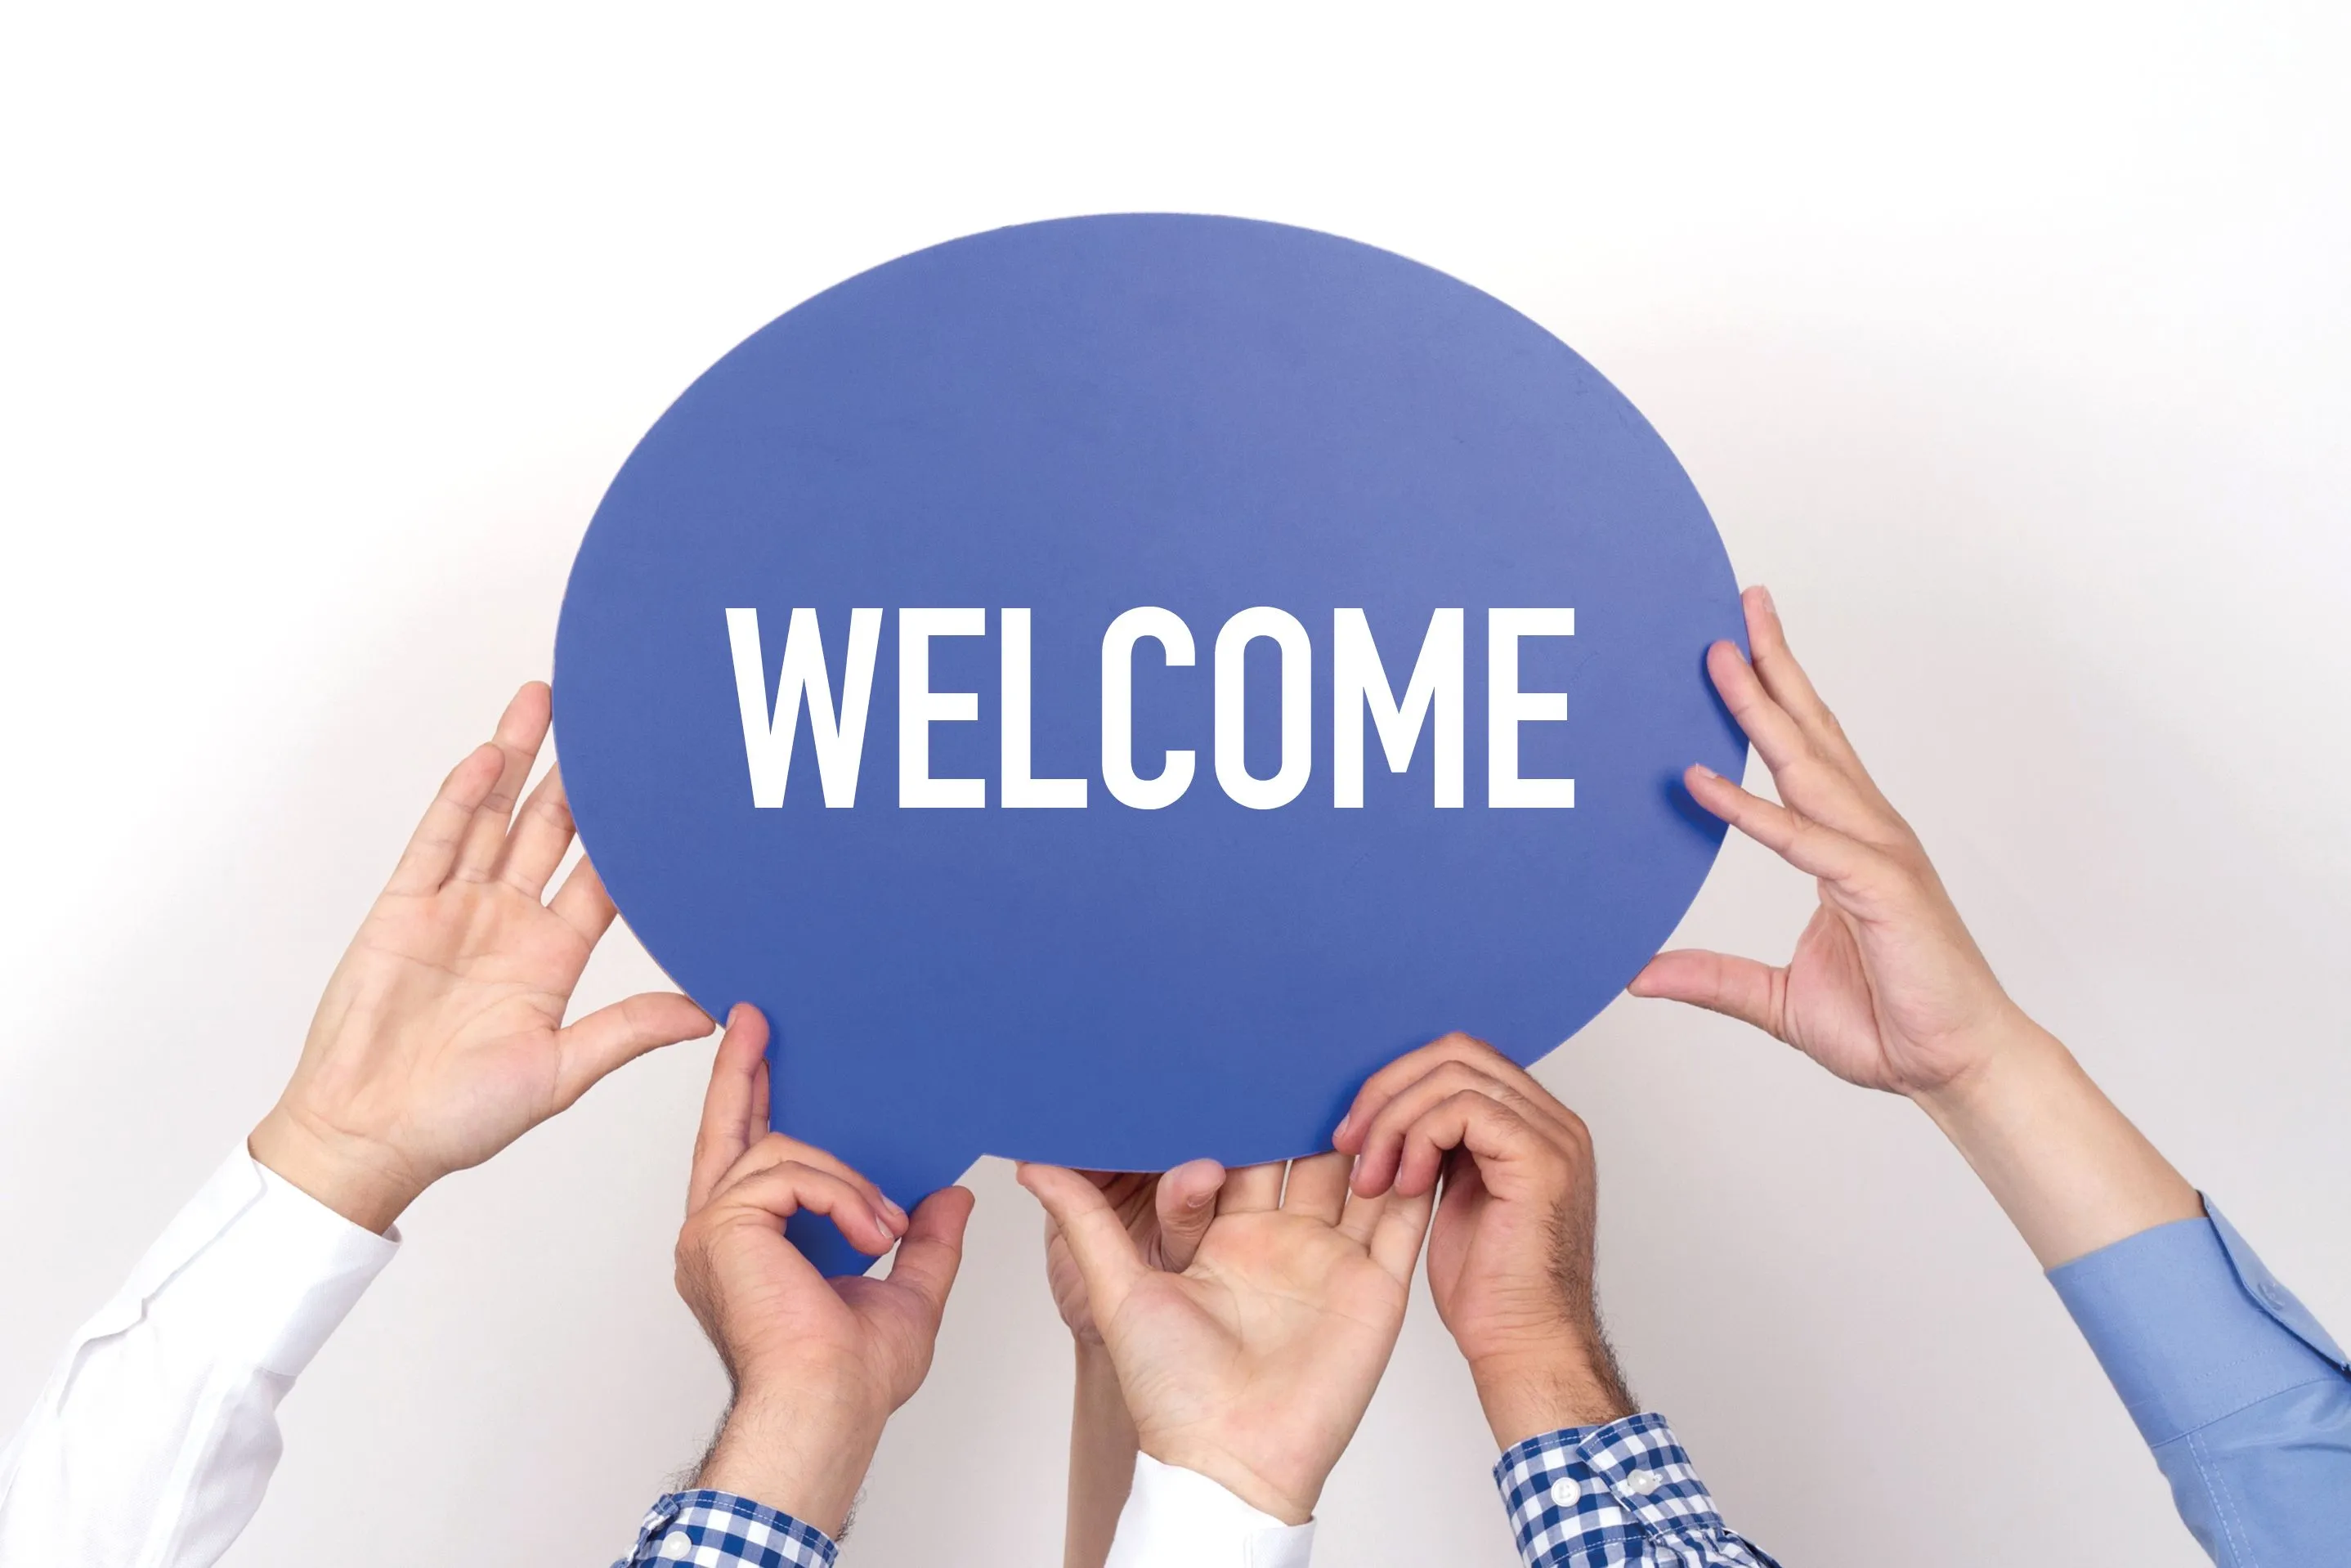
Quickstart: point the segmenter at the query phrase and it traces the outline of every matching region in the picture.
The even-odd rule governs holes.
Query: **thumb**
[[[1778,1026],[1783,971],[1752,959],[1703,950],[1679,950],[1657,955],[1633,979],[1626,989],[1635,997],[1675,999],[1740,1019],[1776,1037],[1785,1039]]]
[[[1129,1232],[1099,1187],[1071,1169],[1051,1166],[1024,1163],[1017,1166],[1018,1180],[1035,1196],[1061,1231],[1083,1280],[1097,1324],[1107,1324],[1146,1267]]]
[[[597,1082],[619,1066],[654,1049],[706,1035],[714,1026],[710,1018],[690,999],[677,993],[654,992],[636,995],[591,1012],[559,1031],[561,1105],[568,1107]]]
[[[923,1302],[934,1325],[940,1320],[961,1261],[966,1226],[976,1201],[970,1190],[956,1185],[933,1193],[915,1206],[888,1276],[889,1283],[908,1286]]]
[[[1216,1214],[1215,1201],[1225,1177],[1224,1168],[1215,1161],[1200,1158],[1172,1168],[1158,1179],[1155,1198],[1158,1233],[1158,1265],[1168,1271],[1180,1272],[1188,1268]]]

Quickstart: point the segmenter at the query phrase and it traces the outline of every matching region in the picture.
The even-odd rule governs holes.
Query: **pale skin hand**
[[[247,1145],[256,1159],[356,1223],[381,1232],[434,1180],[488,1159],[537,1124],[568,1107],[609,1071],[653,1049],[707,1033],[711,1020],[687,998],[669,992],[637,995],[564,1026],[570,992],[616,912],[592,866],[581,860],[549,901],[541,896],[572,841],[573,826],[559,776],[551,770],[516,815],[515,805],[549,726],[549,690],[531,682],[508,705],[495,735],[448,775],[385,888],[329,982],[292,1079]]]
[[[1522,1070],[1481,1041],[1456,1033],[1405,1055],[1369,1079],[1336,1133],[1338,1148],[1357,1155],[1353,1192],[1420,1197],[1443,1185],[1428,1239],[1427,1270],[1433,1299],[1469,1366],[1496,1442],[1504,1448],[1542,1432],[1604,1425],[1635,1410],[1602,1327],[1593,1281],[1596,1198],[1593,1151],[1584,1124]]]
[[[1107,1557],[1132,1479],[1138,1439],[1074,1256],[1050,1213],[1045,1220],[1048,1285],[1073,1341],[1076,1360],[1064,1558],[1065,1568],[1100,1568]],[[1213,1215],[1225,1172],[1216,1162],[1197,1159],[1161,1175],[1080,1171],[1100,1189],[1151,1267],[1179,1271],[1188,1266]]]
[[[1260,1511],[1295,1525],[1310,1519],[1325,1479],[1355,1430],[1395,1343],[1431,1203],[1427,1197],[1361,1198],[1348,1193],[1348,1156],[1333,1153],[1290,1163],[1266,1165],[1229,1173],[1214,1218],[1188,1267],[1177,1273],[1152,1267],[1102,1192],[1082,1175],[1055,1166],[1022,1165],[1019,1176],[1058,1225],[1075,1260],[1144,1450],[1160,1461],[1204,1474]]]
[[[2097,1089],[2062,1044],[2029,1019],[1998,984],[1911,829],[1885,799],[1792,653],[1768,591],[1757,587],[1744,595],[1752,664],[1729,642],[1715,643],[1707,659],[1713,683],[1770,769],[1782,803],[1773,804],[1698,766],[1684,779],[1698,803],[1816,880],[1821,903],[1784,967],[1700,950],[1660,954],[1630,985],[1634,996],[1676,998],[1740,1019],[1792,1045],[1847,1082],[1909,1096],[1938,1124],[1985,1182],[2044,1267],[2053,1267],[2152,1227],[2203,1213],[2197,1193]]]
[[[735,1009],[716,1054],[690,1176],[687,1218],[676,1248],[677,1285],[728,1371],[736,1393],[726,1421],[695,1484],[752,1499],[840,1537],[888,1417],[918,1389],[929,1368],[945,1306],[959,1265],[973,1195],[959,1186],[931,1194],[908,1217],[867,1179],[826,1152],[767,1131],[768,1103],[765,1019],[747,1004]],[[801,1210],[828,1216],[854,1246],[872,1255],[898,1248],[888,1277],[826,1280],[784,1237],[785,1221]]]

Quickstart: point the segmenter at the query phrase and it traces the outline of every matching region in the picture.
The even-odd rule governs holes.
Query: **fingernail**
[[[1332,1134],[1334,1145],[1344,1139],[1352,1118],[1352,1112],[1341,1119]]]
[[[897,1227],[891,1218],[879,1210],[875,1210],[874,1217],[877,1227],[886,1234],[896,1235]]]
[[[1692,764],[1692,770],[1701,776],[1709,779],[1717,779],[1721,777],[1711,768],[1701,763]]]
[[[1776,616],[1776,607],[1769,588],[1758,584],[1756,591],[1760,603],[1765,611]]]

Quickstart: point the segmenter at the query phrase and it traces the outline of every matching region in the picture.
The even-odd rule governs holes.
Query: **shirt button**
[[[1659,1478],[1653,1472],[1646,1469],[1636,1469],[1627,1473],[1625,1479],[1626,1487],[1631,1490],[1646,1492],[1656,1486]]]
[[[1548,1494],[1551,1504],[1562,1508],[1572,1507],[1583,1495],[1583,1488],[1574,1479],[1563,1478],[1554,1481],[1549,1489]]]

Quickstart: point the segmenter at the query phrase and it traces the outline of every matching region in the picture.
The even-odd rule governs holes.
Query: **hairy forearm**
[[[1933,1093],[1918,1095],[1918,1103],[1948,1135],[2011,1219],[2043,1269],[2053,1268],[2156,1226],[2203,1214],[2198,1193],[2099,1089],[2060,1041],[2020,1013],[2004,1022],[1976,1067]]]
[[[1138,1444],[1136,1432],[1107,1351],[1099,1343],[1082,1343],[1078,1346],[1070,1448],[1069,1488],[1064,1558],[1065,1568],[1099,1568],[1105,1562],[1132,1483]]]
[[[1471,1363],[1471,1370],[1482,1406],[1498,1446],[1506,1449],[1531,1437],[1565,1428],[1601,1426],[1635,1413],[1636,1406],[1596,1315],[1578,1327],[1563,1327],[1554,1344],[1520,1354],[1483,1355]]]
[[[790,1515],[838,1539],[842,1532],[881,1436],[880,1425],[867,1411],[842,1401],[789,1391],[756,1393],[747,1390],[737,1397],[695,1482],[697,1486],[744,1497]]]

